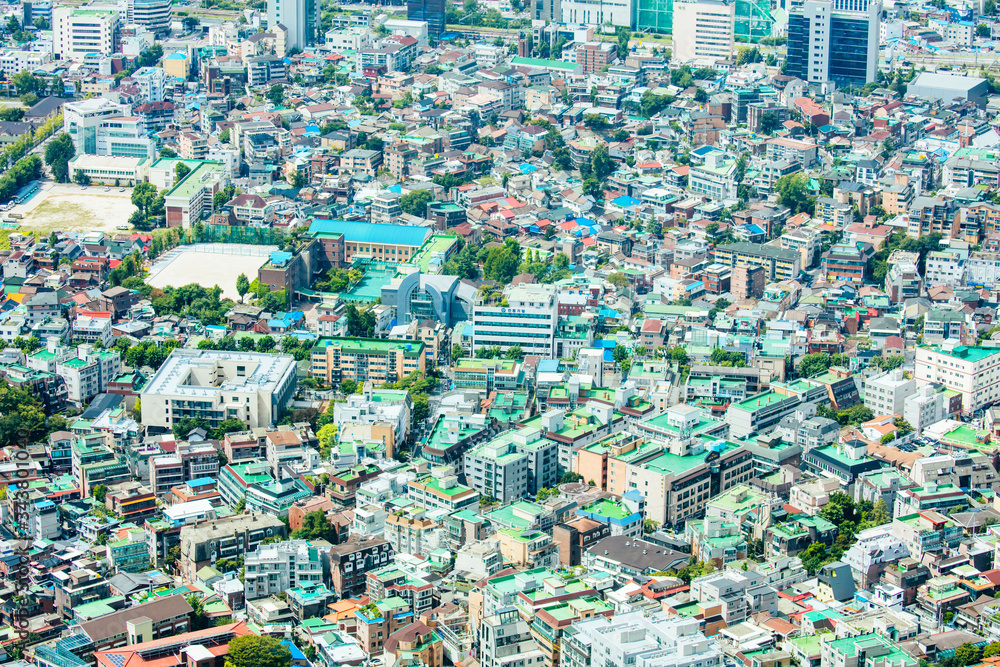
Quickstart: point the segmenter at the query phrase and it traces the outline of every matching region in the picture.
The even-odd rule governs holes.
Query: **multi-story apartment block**
[[[367,577],[369,572],[386,566],[393,560],[394,554],[393,548],[387,540],[377,536],[362,536],[352,535],[343,543],[330,548],[330,570],[333,590],[342,598],[352,597],[364,593],[368,584]]]
[[[730,432],[733,437],[743,438],[752,433],[766,433],[776,428],[783,418],[793,413],[802,405],[816,401],[828,399],[828,390],[825,385],[807,380],[800,380],[788,385],[780,385],[776,388],[777,383],[772,383],[772,390],[752,396],[738,403],[731,404],[727,410],[725,419],[730,427]]]
[[[253,552],[245,555],[244,586],[245,598],[248,600],[275,595],[290,588],[312,584],[321,584],[324,580],[324,571],[323,554],[306,540],[293,540],[260,546]]]
[[[171,428],[180,419],[199,417],[214,426],[226,419],[237,419],[254,428],[276,424],[282,411],[288,407],[295,393],[296,381],[294,358],[289,355],[185,349],[175,348],[141,392],[142,424]]]
[[[206,160],[199,163],[182,179],[164,195],[167,225],[169,227],[189,229],[210,215],[213,210],[213,200],[214,194],[225,187],[229,180],[228,169],[224,163]]]
[[[919,254],[895,249],[888,259],[889,268],[886,274],[885,289],[892,303],[899,303],[920,296],[922,292],[923,282],[918,269]]]
[[[716,262],[735,268],[740,267],[755,267],[759,266],[764,268],[764,282],[789,280],[797,278],[801,269],[801,256],[799,252],[759,244],[739,243],[734,243],[715,247],[715,258]],[[734,283],[736,280],[736,275],[734,270]]]
[[[957,547],[963,532],[962,528],[946,517],[934,511],[930,510],[896,517],[892,524],[892,531],[894,536],[899,538],[906,544],[911,558],[922,560],[925,554],[939,552]]]
[[[536,427],[525,427],[514,431],[509,431],[466,453],[464,463],[464,472],[469,484],[481,494],[491,496],[503,502],[515,500],[527,495],[536,495],[541,488],[553,488],[557,481],[559,442],[542,436],[542,430]]]
[[[721,650],[716,642],[705,637],[695,619],[684,619],[659,611],[650,615],[636,610],[611,616],[603,616],[579,621],[564,632],[560,664],[566,667],[585,667],[598,664],[610,667],[623,667],[656,663],[673,667],[720,667],[723,658]]]
[[[874,252],[874,247],[868,243],[840,243],[835,245],[822,257],[822,276],[824,280],[830,283],[845,281],[860,285],[864,283],[866,269],[869,261]]]
[[[903,415],[904,400],[916,391],[916,380],[904,377],[902,370],[897,369],[865,380],[863,401],[865,405],[873,411],[876,416],[883,415]]]
[[[479,493],[470,487],[459,484],[452,466],[443,466],[433,469],[431,475],[425,476],[409,482],[407,486],[407,494],[417,505],[431,511],[441,509],[449,513],[478,506]]]
[[[688,177],[688,189],[698,194],[707,196],[715,200],[734,199],[737,195],[737,164],[735,159],[728,159],[723,155],[716,152],[707,156],[704,164],[690,166]]]
[[[991,457],[977,452],[970,452],[966,454],[959,453],[952,454],[937,454],[915,460],[909,476],[916,484],[926,488],[930,486],[943,487],[947,485],[955,488],[1000,490],[1000,474],[993,468]]]
[[[283,522],[276,517],[265,514],[250,513],[203,521],[181,527],[180,541],[181,551],[180,570],[187,579],[196,580],[197,573],[202,567],[213,564],[221,558],[234,559],[255,551],[262,541],[270,537],[287,537],[287,528]]]
[[[673,34],[677,36],[674,46],[674,58],[679,62],[698,61],[716,61],[730,58],[734,49],[735,3],[712,0],[689,0],[675,4],[673,14]]]
[[[1000,349],[975,347],[963,345],[955,347],[945,345],[937,348],[927,347],[918,347],[916,352],[915,371],[914,375],[919,387],[931,383],[938,383],[961,394],[963,413],[970,415],[983,407],[1000,400]]]
[[[938,232],[947,238],[955,237],[959,229],[960,217],[960,210],[955,200],[945,195],[939,195],[935,197],[923,196],[916,197],[911,204],[907,212],[907,234],[914,237]]]
[[[351,379],[362,384],[370,381],[376,384],[399,381],[413,372],[426,372],[426,362],[423,342],[359,338],[321,338],[312,349],[310,375],[321,379],[328,384],[339,385],[344,379]]]
[[[151,457],[149,461],[150,487],[157,497],[165,497],[174,487],[193,480],[203,478],[218,478],[220,468],[218,454],[214,446],[208,443],[177,442],[174,453]]]
[[[483,618],[479,630],[480,662],[483,667],[542,667],[545,660],[544,655],[536,643],[531,633],[529,624],[521,618],[518,609],[511,607],[502,607],[496,613]]]
[[[499,359],[460,359],[455,362],[453,374],[455,389],[476,389],[488,394],[494,391],[510,391],[515,390],[522,386],[524,381],[524,375],[521,364],[513,360]]]

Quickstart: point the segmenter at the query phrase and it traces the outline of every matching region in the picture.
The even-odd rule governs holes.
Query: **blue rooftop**
[[[272,251],[270,254],[270,263],[279,267],[286,265],[292,258],[292,253],[283,251]]]
[[[346,240],[353,242],[390,243],[404,245],[421,246],[430,234],[429,228],[400,225],[371,223],[365,222],[352,222],[340,220],[314,220],[308,230],[312,234],[320,233],[343,234]]]
[[[188,481],[188,485],[192,487],[197,487],[210,485],[214,485],[217,481],[213,478],[209,477],[203,477]]]
[[[537,370],[539,372],[558,372],[559,368],[559,361],[555,359],[549,360],[543,360],[538,363]]]
[[[613,200],[612,199],[612,204],[621,207],[629,207],[638,205],[642,202],[636,199],[626,195],[623,195]]]

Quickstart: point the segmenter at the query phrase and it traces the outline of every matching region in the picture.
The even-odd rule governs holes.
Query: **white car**
[[[130,227],[126,224],[121,224],[117,225],[117,227],[118,230],[128,230],[129,228]]]
[[[111,188],[108,186],[107,185],[104,189],[105,192],[109,192]]]

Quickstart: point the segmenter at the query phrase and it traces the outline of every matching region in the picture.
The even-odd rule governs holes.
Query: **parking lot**
[[[3,214],[6,219],[15,213],[23,216],[20,220],[21,228],[46,233],[53,231],[93,231],[116,232],[119,226],[127,225],[130,215],[137,209],[131,202],[131,189],[110,188],[106,190],[104,186],[89,186],[85,190],[75,184],[61,184],[48,181],[42,183],[40,190],[26,202],[14,206]]]

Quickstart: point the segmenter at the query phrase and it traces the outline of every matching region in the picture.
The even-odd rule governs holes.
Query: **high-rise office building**
[[[167,34],[170,30],[170,25],[172,0],[127,0],[125,22],[132,23],[146,27],[159,34]]]
[[[771,36],[775,20],[771,13],[770,0],[735,0],[735,14],[734,35],[737,41],[756,43],[762,38]],[[637,0],[637,26],[642,29],[664,34],[673,34],[674,0]],[[536,16],[536,18],[549,18],[545,16]]]
[[[428,25],[428,35],[436,40],[440,38],[445,31],[446,17],[446,0],[407,0],[407,19],[413,21],[426,21]]]
[[[688,0],[674,4],[674,59],[680,62],[695,60],[700,61],[715,61],[728,59],[732,56],[734,45],[735,3],[725,0]]]
[[[268,28],[272,29],[279,24],[283,25],[288,31],[286,50],[302,49],[307,46],[315,44],[317,39],[317,32],[321,19],[320,11],[321,5],[320,0],[268,0]]]
[[[791,10],[789,16],[786,73],[812,83],[834,82],[837,86],[862,85],[875,80],[878,61],[880,0],[806,0],[802,5]]]

